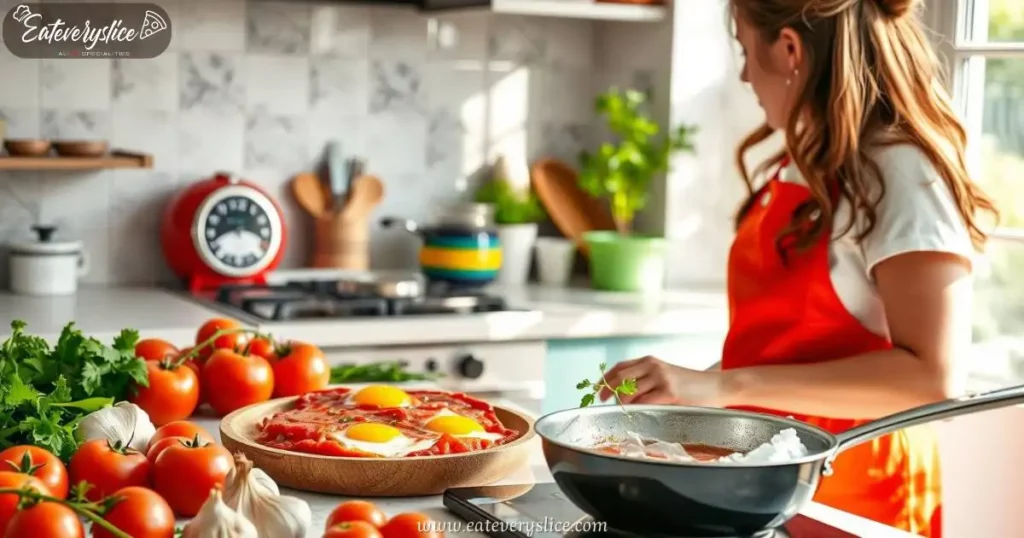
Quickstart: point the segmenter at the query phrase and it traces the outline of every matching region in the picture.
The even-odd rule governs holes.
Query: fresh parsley
[[[25,322],[16,320],[11,323],[12,335],[0,345],[0,449],[22,444],[30,444],[44,448],[67,461],[80,444],[74,434],[78,423],[85,415],[118,401],[126,399],[133,386],[149,386],[145,362],[135,357],[134,348],[139,338],[137,331],[126,329],[108,346],[93,338],[87,337],[71,323],[65,326],[55,346],[51,347],[44,339],[24,333]]]
[[[586,407],[594,403],[597,395],[605,388],[610,391],[618,404],[622,406],[620,395],[634,395],[637,389],[636,379],[629,378],[625,379],[616,387],[611,387],[608,383],[605,377],[605,372],[608,366],[604,363],[600,363],[599,367],[601,374],[599,380],[595,382],[587,379],[579,382],[576,386],[577,390],[583,390],[587,391],[582,397],[580,407]]]

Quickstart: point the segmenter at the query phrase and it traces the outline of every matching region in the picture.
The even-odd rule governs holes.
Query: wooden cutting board
[[[556,159],[544,159],[535,163],[531,169],[531,181],[534,189],[554,223],[565,237],[575,242],[578,248],[585,256],[589,252],[583,238],[584,233],[592,231],[615,231],[616,227],[610,211],[603,201],[591,196],[580,188],[578,174],[572,167]]]

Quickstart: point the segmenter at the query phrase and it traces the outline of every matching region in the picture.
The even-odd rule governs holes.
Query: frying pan
[[[745,411],[664,405],[607,405],[558,411],[539,418],[535,424],[551,474],[566,497],[587,514],[615,529],[645,536],[712,537],[769,535],[796,515],[811,501],[823,476],[831,475],[834,458],[846,449],[902,429],[939,420],[1024,403],[1024,385],[947,400],[887,416],[835,435],[815,426],[791,419]],[[809,451],[806,457],[772,464],[716,463],[683,463],[635,459],[596,452],[589,449],[612,435],[622,436],[627,430],[646,438],[672,442],[702,444],[742,451],[752,450],[786,428],[793,428]]]

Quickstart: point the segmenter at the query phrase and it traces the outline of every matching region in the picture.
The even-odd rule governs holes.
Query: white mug
[[[535,246],[535,250],[539,281],[543,284],[554,286],[565,286],[569,281],[575,259],[576,249],[575,243],[565,238],[545,237],[537,237]]]

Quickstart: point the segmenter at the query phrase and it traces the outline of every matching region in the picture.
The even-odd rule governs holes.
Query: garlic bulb
[[[222,500],[220,491],[213,488],[208,499],[194,518],[183,528],[182,538],[258,538],[258,532],[253,523],[227,506]]]
[[[225,501],[228,506],[253,523],[265,536],[277,538],[304,538],[311,525],[312,515],[308,503],[298,498],[280,495],[277,485],[263,471],[254,468],[252,462],[241,454],[235,454],[235,467],[230,473],[225,482]]]
[[[155,432],[155,427],[146,412],[137,405],[127,402],[119,402],[113,406],[100,409],[86,416],[78,423],[76,434],[82,442],[97,439],[118,441],[123,445],[144,452],[151,438]]]

